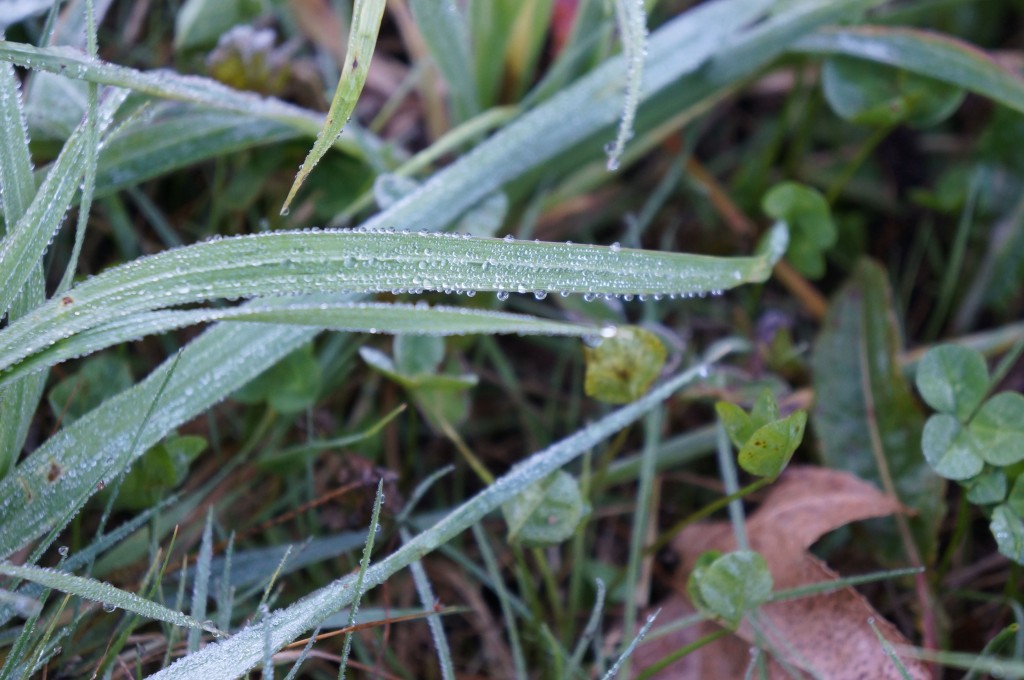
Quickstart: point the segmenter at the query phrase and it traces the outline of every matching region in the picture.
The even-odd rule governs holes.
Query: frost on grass
[[[622,43],[626,66],[625,101],[616,139],[605,148],[608,156],[607,166],[609,171],[618,170],[625,145],[633,136],[633,126],[640,99],[640,93],[643,75],[643,66],[647,51],[647,30],[643,0],[616,0],[615,5],[616,19]]]

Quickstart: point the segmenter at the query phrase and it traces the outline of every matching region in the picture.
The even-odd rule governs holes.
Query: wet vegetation
[[[0,315],[0,678],[338,678],[1024,678],[1020,584],[1024,554],[1024,162],[1022,10],[1011,0],[193,0],[155,2],[14,0],[0,4]]]

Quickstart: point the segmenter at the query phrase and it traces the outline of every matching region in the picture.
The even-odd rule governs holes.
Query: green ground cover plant
[[[210,0],[10,0],[0,13],[0,678],[383,678],[1024,677],[1020,576],[1024,558],[1024,202],[1021,8],[1009,0]]]

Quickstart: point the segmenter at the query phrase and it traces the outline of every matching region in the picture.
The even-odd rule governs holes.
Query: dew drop
[[[515,241],[514,237],[510,234],[509,234],[505,236],[503,240],[508,243],[511,243]]]
[[[619,242],[615,242],[611,244],[610,248],[611,252],[615,252],[616,253],[620,251],[621,250],[621,246]]]
[[[104,612],[109,613],[116,611],[117,607],[111,603],[103,603],[102,608]]]
[[[509,297],[509,292],[507,291],[498,291],[496,294],[498,300],[503,301],[507,300]]]
[[[535,299],[542,300],[547,297],[547,292],[543,290],[538,290],[534,292],[534,294]]]
[[[58,548],[58,552],[61,557],[68,557],[70,551],[68,546],[61,546]]]

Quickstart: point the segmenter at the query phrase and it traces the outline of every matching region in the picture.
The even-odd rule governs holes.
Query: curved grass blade
[[[340,303],[311,302],[299,297],[281,299],[283,306],[258,302],[238,307],[216,309],[170,310],[134,314],[71,336],[20,362],[8,372],[0,375],[0,387],[66,360],[87,355],[118,344],[192,325],[221,321],[272,323],[313,327],[319,330],[416,335],[518,334],[522,335],[605,336],[615,333],[614,328],[600,328],[592,325],[564,322],[517,314],[468,308],[389,303],[344,302]]]
[[[367,569],[362,581],[364,591],[382,583],[395,573],[440,547],[530,486],[567,464],[587,450],[638,419],[645,413],[708,370],[709,363],[720,359],[729,350],[724,348],[713,353],[703,362],[667,381],[636,401],[609,414],[600,420],[520,462],[506,474],[390,555]],[[151,677],[155,680],[182,680],[203,677],[232,678],[244,673],[262,660],[265,635],[269,635],[274,649],[279,649],[314,627],[334,612],[351,603],[355,595],[356,575],[349,575],[311,594],[287,608],[274,613],[259,624],[246,628],[227,640],[182,659]]]
[[[643,70],[647,44],[647,33],[645,11],[642,0],[615,0],[615,12],[627,68],[626,75],[625,100],[617,135],[610,148],[607,166],[609,171],[617,171],[626,143],[633,137],[633,124],[640,101],[640,93],[643,77]]]
[[[816,54],[842,54],[887,64],[945,82],[986,97],[1018,111],[1024,112],[1024,78],[1002,67],[983,51],[973,45],[949,36],[912,28],[896,28],[880,26],[862,26],[845,28],[824,28],[799,40],[791,47],[794,51]]]
[[[224,634],[211,624],[205,623],[152,601],[116,587],[108,583],[67,573],[63,571],[33,566],[17,566],[0,562],[0,573],[5,575],[23,579],[56,590],[101,603],[107,608],[112,606],[150,619],[163,621],[192,630],[209,632],[219,636]]]
[[[15,42],[0,40],[0,59],[22,67],[62,75],[70,78],[128,89],[160,98],[201,104],[215,109],[231,111],[250,117],[257,117],[286,124],[310,136],[317,134],[324,122],[324,116],[280,100],[233,89],[211,79],[165,71],[145,72],[91,58],[78,50],[65,47],[42,48]],[[360,144],[348,139],[335,139],[335,146],[342,150],[359,155]],[[353,125],[349,130],[353,135],[368,136],[360,129]]]
[[[0,231],[0,238],[22,217],[31,202],[36,190],[33,174],[19,83],[12,66],[5,64],[0,67],[0,185],[4,219]],[[42,393],[44,375],[34,379],[0,391],[0,479],[5,475],[23,448],[30,424]],[[12,302],[10,320],[17,319],[44,301],[45,295],[42,264],[38,262],[31,270],[27,281],[20,293]]]
[[[726,290],[744,283],[765,281],[786,248],[789,233],[783,222],[772,228],[755,256],[727,258],[598,246],[469,237],[450,234],[374,233],[362,231],[322,231],[278,232],[210,241],[141,258],[89,279],[0,332],[0,372],[8,370],[25,358],[75,334],[136,313],[217,298],[346,291],[362,293],[437,290],[546,292],[622,295],[688,295]]]
[[[306,158],[301,165],[280,212],[286,215],[293,199],[309,174],[322,157],[340,136],[355,108],[356,103],[365,83],[376,42],[385,6],[385,0],[355,0],[347,52],[339,82],[324,124]]]

